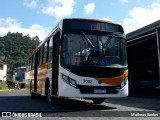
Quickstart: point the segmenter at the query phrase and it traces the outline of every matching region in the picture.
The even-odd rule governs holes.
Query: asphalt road
[[[33,99],[30,98],[29,93],[30,92],[25,89],[22,89],[18,90],[14,90],[0,91],[0,113],[5,112],[26,113],[41,113],[42,117],[47,117],[48,120],[50,118],[48,117],[53,117],[57,119],[67,118],[68,119],[73,117],[77,119],[83,119],[84,117],[88,119],[103,119],[110,117],[112,120],[114,116],[119,118],[119,120],[124,119],[124,118],[128,119],[128,117],[132,119],[136,117],[136,119],[139,118],[142,120],[146,119],[150,120],[151,119],[156,119],[158,120],[160,117],[160,95],[153,95],[141,94],[137,95],[133,94],[126,98],[106,99],[105,102],[100,105],[93,104],[92,101],[88,100],[80,99],[66,99],[62,101],[60,105],[52,105],[47,102],[45,98],[46,97],[40,97]]]

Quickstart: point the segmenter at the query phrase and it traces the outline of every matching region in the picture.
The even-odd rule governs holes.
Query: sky
[[[8,33],[9,31],[13,33],[14,32],[19,32],[25,35],[29,34],[32,37],[37,36],[40,38],[41,42],[53,28],[64,18],[93,18],[113,21],[122,25],[124,29],[126,34],[158,20],[160,20],[160,0],[0,0],[0,36],[2,37]]]

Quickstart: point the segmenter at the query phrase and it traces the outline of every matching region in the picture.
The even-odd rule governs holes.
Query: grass
[[[6,82],[0,82],[0,90],[9,89],[16,89],[21,88],[21,85],[17,83],[19,82],[8,81]],[[23,87],[29,90],[30,88],[30,84],[25,84],[25,87]],[[18,86],[19,86],[19,87],[18,88]]]

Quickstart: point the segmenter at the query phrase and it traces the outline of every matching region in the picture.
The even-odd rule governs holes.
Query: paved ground
[[[21,90],[16,90],[0,91],[0,112],[5,112],[3,111],[12,112],[27,112],[36,113],[34,112],[42,113],[42,116],[48,118],[46,119],[51,119],[48,117],[54,117],[54,119],[70,119],[70,118],[79,120],[85,117],[85,119],[106,119],[106,117],[109,119],[114,119],[113,116],[121,117],[118,119],[121,120],[123,116],[126,119],[134,119],[135,117],[136,116],[140,116],[138,117],[138,118],[142,120],[151,119],[160,119],[160,95],[151,95],[143,94],[135,95],[133,94],[128,97],[124,98],[110,99],[105,100],[104,104],[98,105],[92,104],[92,102],[88,100],[72,99],[63,100],[60,105],[52,105],[48,104],[44,97],[39,97],[35,99],[31,99],[29,95],[29,91],[23,89]],[[145,114],[147,117],[139,117]],[[153,115],[158,115],[159,117],[159,118],[158,118]],[[149,116],[147,115],[152,115],[152,117],[148,117]],[[129,118],[125,117],[128,116]],[[8,119],[10,118],[5,118]]]

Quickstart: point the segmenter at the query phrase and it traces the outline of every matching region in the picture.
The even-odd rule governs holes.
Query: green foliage
[[[21,33],[14,33],[8,32],[8,34],[6,36],[2,37],[0,37],[0,55],[5,55],[5,62],[7,63],[8,67],[8,71],[9,73],[13,71],[14,69],[15,68],[23,66],[26,66],[27,64],[26,59],[29,54],[40,42],[38,37],[37,36],[33,38],[32,38],[28,35],[24,35]]]
[[[8,89],[8,87],[6,83],[0,82],[0,90],[7,89]]]

